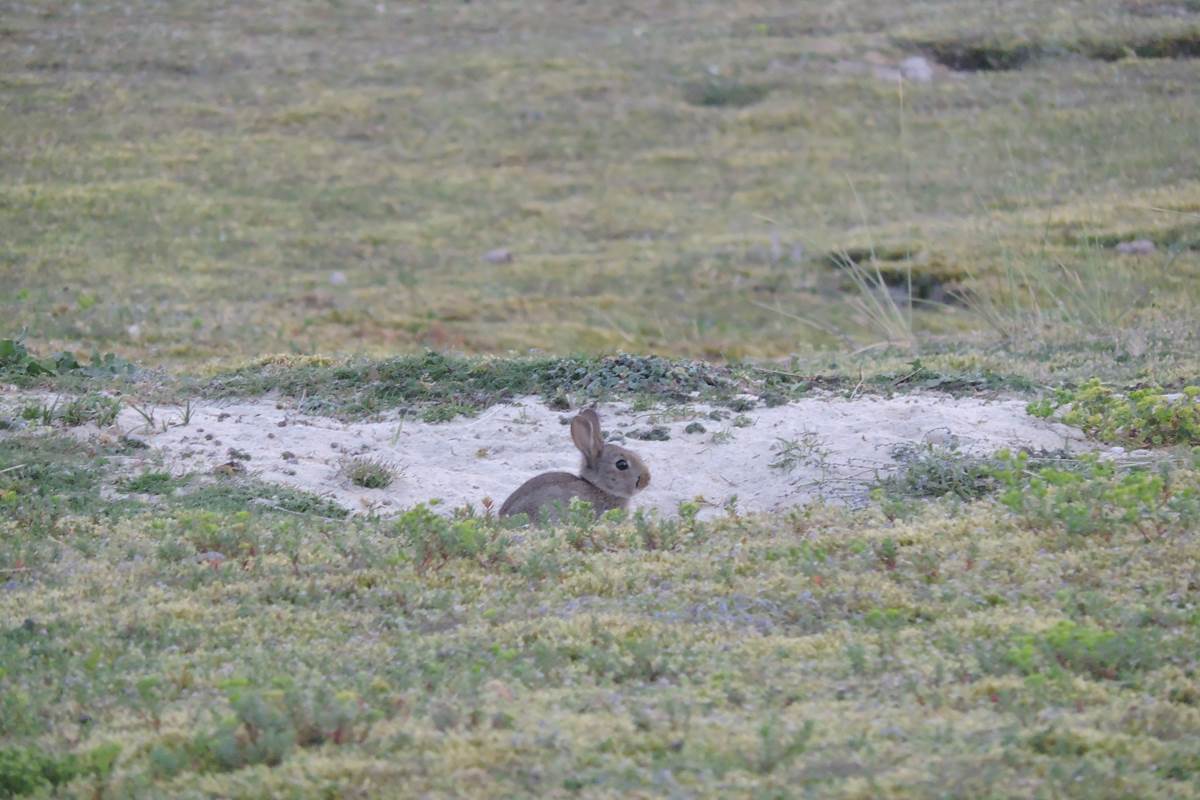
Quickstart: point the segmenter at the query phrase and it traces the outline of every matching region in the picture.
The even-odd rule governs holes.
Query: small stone
[[[919,56],[913,56],[903,60],[900,65],[900,72],[904,78],[916,83],[930,83],[933,78],[933,68],[929,61],[923,57]]]
[[[283,451],[281,454],[281,458],[286,461],[296,460],[296,456],[293,452],[289,451]]]
[[[511,263],[513,260],[513,255],[510,250],[503,248],[498,248],[489,251],[483,255],[483,259],[487,262],[493,264],[500,264]]]
[[[939,428],[928,431],[923,438],[927,444],[938,446],[953,446],[957,441],[957,439],[948,428]]]
[[[1153,241],[1146,239],[1138,239],[1124,242],[1122,242],[1116,245],[1117,252],[1124,255],[1147,255],[1155,252],[1156,247]]]
[[[693,422],[685,427],[685,433],[691,434],[702,433],[706,432],[706,428],[701,422]]]
[[[329,283],[333,286],[343,286],[347,284],[348,280],[344,272],[340,271],[335,271],[330,273],[329,278]]]
[[[287,422],[286,420],[281,420],[275,424],[277,425],[275,426],[282,428],[282,427],[286,427],[288,423]]]
[[[218,421],[223,421],[231,416],[231,414],[227,412],[220,412],[217,417]]]

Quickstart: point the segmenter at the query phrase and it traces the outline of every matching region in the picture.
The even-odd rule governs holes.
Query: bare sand
[[[1078,430],[1026,415],[1023,400],[957,398],[932,392],[888,397],[815,397],[771,408],[757,407],[741,415],[698,404],[683,410],[638,412],[619,402],[597,406],[606,431],[645,458],[653,477],[650,485],[630,506],[672,513],[681,501],[702,499],[705,515],[717,513],[733,495],[741,512],[776,511],[818,500],[855,504],[863,502],[874,478],[896,467],[896,446],[953,443],[966,453],[989,454],[1001,448],[1080,449],[1085,446]],[[127,407],[108,430],[79,430],[83,436],[135,435],[149,446],[120,468],[134,473],[158,465],[175,473],[207,472],[231,459],[231,447],[239,451],[247,474],[328,497],[354,512],[391,513],[436,498],[446,510],[491,498],[497,507],[518,485],[541,471],[578,469],[580,458],[571,441],[566,423],[574,413],[554,410],[532,396],[487,409],[477,417],[432,424],[386,415],[371,421],[347,422],[299,413],[285,401],[270,397],[251,400],[199,403],[184,426],[182,408],[167,406],[152,408],[156,424],[152,429],[139,413]],[[400,473],[387,489],[363,489],[341,475],[340,462],[358,455],[393,463]],[[662,441],[641,441],[630,434],[660,426],[670,438]],[[704,425],[705,432],[685,432],[693,421]],[[728,415],[720,421],[708,416],[714,411]]]

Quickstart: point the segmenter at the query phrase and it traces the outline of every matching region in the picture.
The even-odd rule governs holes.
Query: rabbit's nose
[[[647,471],[643,471],[639,476],[636,482],[636,487],[640,490],[645,488],[650,483],[650,473]]]

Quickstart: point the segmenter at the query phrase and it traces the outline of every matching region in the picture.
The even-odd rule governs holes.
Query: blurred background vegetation
[[[1191,313],[1200,292],[1200,6],[1190,0],[890,4],[839,2],[574,3],[192,2],[0,3],[0,311],[7,336],[24,329],[42,351],[108,349],[140,363],[186,369],[226,366],[271,353],[394,354],[433,348],[471,353],[602,353],[614,350],[718,359],[783,356],[890,343],[903,349],[953,347],[1068,348],[1139,360],[1195,342]]]

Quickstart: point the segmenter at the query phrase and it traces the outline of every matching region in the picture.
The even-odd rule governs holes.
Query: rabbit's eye
[[[625,459],[621,458],[616,461],[615,465],[617,469],[623,471],[628,469],[629,465]]]

